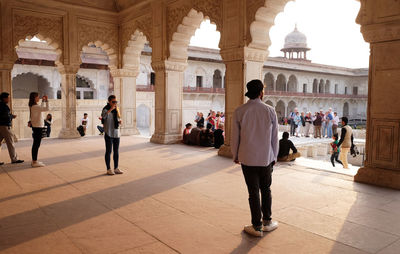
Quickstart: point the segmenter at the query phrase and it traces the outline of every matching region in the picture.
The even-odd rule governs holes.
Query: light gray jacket
[[[279,150],[278,129],[278,123],[276,113],[274,108],[264,103],[259,99],[254,99],[239,107],[235,110],[232,121],[231,144],[231,150],[234,159],[238,159],[243,164],[247,166],[267,166],[278,159],[277,158]]]

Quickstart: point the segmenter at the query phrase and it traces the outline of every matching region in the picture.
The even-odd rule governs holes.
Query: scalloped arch
[[[110,47],[111,46],[106,43],[101,42],[103,41],[94,41],[96,42],[91,41],[81,48],[83,52],[85,46],[95,45],[97,47],[102,49],[107,55],[109,59],[109,63],[108,66],[110,69],[111,70],[117,69],[118,62],[118,58],[117,54],[114,49]]]
[[[138,29],[136,29],[134,33],[131,35],[126,47],[123,52],[123,54],[122,65],[124,69],[128,69],[132,70],[139,71],[140,65],[140,59],[141,53],[144,48],[146,42],[148,41],[146,35]]]
[[[51,38],[43,36],[41,33],[27,33],[26,35],[22,36],[23,37],[19,39],[17,43],[18,45],[14,47],[17,48],[23,41],[24,43],[26,39],[30,40],[31,39],[34,37],[36,37],[40,40],[45,42],[48,46],[52,47],[54,51],[57,55],[57,57],[55,61],[55,63],[57,66],[58,67],[62,67],[63,65],[64,64],[60,61],[62,53],[62,50],[57,42],[54,42]],[[18,57],[15,50],[14,49],[14,53],[16,57],[17,60],[18,58]]]

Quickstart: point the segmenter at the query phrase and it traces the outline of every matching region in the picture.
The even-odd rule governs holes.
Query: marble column
[[[62,93],[61,97],[62,103],[62,128],[59,134],[59,138],[65,139],[74,138],[79,138],[80,136],[76,128],[78,126],[76,118],[77,105],[76,96],[76,74],[79,68],[79,65],[70,65],[68,66],[60,66],[58,69],[61,75],[61,89]]]
[[[371,12],[370,15],[383,15],[387,12],[394,18],[392,22],[373,24],[375,23],[362,24],[361,30],[366,41],[370,43],[371,50],[369,74],[369,87],[367,112],[366,162],[364,167],[360,168],[354,179],[358,182],[366,183],[393,188],[400,189],[400,105],[398,102],[400,94],[400,32],[400,10],[390,12],[389,8],[385,9],[371,1],[368,9],[378,8],[377,12]],[[373,20],[360,16],[362,23]]]
[[[268,53],[267,51],[243,47],[245,48],[238,48],[226,50],[221,50],[221,55],[226,66],[226,76],[225,99],[225,144],[218,150],[218,155],[226,157],[233,157],[230,149],[231,125],[233,114],[236,108],[247,101],[245,94],[247,90],[246,87],[247,82],[256,79],[262,80],[262,71],[264,63]]]
[[[151,142],[161,144],[170,144],[179,142],[182,138],[182,108],[184,71],[187,66],[186,62],[171,61],[167,60],[166,61],[154,62],[152,64],[153,69],[155,72],[156,79],[155,86],[155,131],[151,139]]]
[[[126,136],[131,135],[135,135],[139,134],[136,123],[136,79],[140,69],[135,70],[129,69],[117,69],[115,70],[111,70],[111,75],[113,76],[114,84],[114,94],[119,102],[119,107],[121,115],[122,120],[121,129],[121,135]]]

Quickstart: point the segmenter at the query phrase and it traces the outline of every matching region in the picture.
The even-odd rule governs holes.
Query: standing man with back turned
[[[271,206],[272,200],[270,187],[272,182],[272,175],[273,167],[278,155],[278,125],[276,113],[274,108],[262,102],[263,94],[263,83],[259,80],[252,80],[247,85],[248,92],[245,94],[250,100],[245,104],[237,108],[234,113],[232,123],[231,150],[235,164],[241,163],[243,173],[248,190],[250,207],[252,220],[252,225],[244,226],[244,231],[251,235],[261,237],[264,232],[272,231],[278,227],[278,222],[271,220]],[[260,190],[261,192],[261,203],[260,200]]]

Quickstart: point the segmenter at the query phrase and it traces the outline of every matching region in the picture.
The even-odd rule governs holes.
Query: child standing
[[[343,164],[338,158],[340,152],[340,148],[338,146],[338,135],[337,133],[333,135],[333,140],[335,140],[331,143],[330,144],[332,148],[331,162],[333,166],[334,168],[335,166],[334,160],[339,163],[343,165]]]

